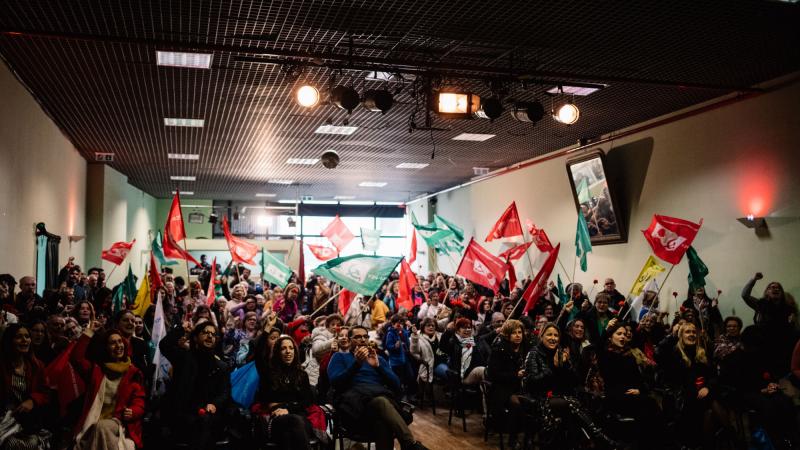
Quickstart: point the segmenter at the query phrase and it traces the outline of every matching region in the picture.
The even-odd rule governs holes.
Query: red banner
[[[332,244],[340,253],[354,238],[354,236],[337,214],[333,220],[321,233],[321,235],[327,237]]]
[[[457,275],[460,275],[473,282],[491,289],[495,292],[497,292],[508,268],[504,261],[490,253],[476,242],[473,237],[465,250],[464,255],[457,271]]]
[[[526,219],[526,226],[531,236],[532,240],[540,251],[545,252],[549,252],[553,250],[553,247],[548,237],[545,232],[543,228],[537,228],[533,222],[529,219]]]
[[[225,236],[232,259],[236,263],[240,262],[245,264],[256,265],[254,257],[258,254],[260,248],[256,245],[248,242],[243,239],[233,236],[230,231],[227,217],[223,216],[223,232]]]
[[[517,260],[524,256],[527,250],[534,242],[526,242],[528,243],[521,244],[511,248],[500,254],[498,257],[505,260]]]
[[[547,290],[547,283],[551,275],[558,256],[560,248],[560,243],[551,252],[541,269],[536,276],[523,293],[523,298],[525,299],[526,303],[524,311],[526,313],[535,307],[539,299]]]
[[[678,264],[692,243],[702,224],[702,218],[699,224],[694,223],[683,219],[658,215],[654,215],[650,225],[647,229],[642,231],[654,252],[661,259],[674,265]]]
[[[337,255],[337,249],[321,245],[306,244],[312,253],[318,260],[322,261],[326,261],[336,257]]]
[[[507,208],[500,218],[486,237],[485,242],[491,241],[495,239],[518,236],[522,236],[523,233],[517,209],[515,202],[512,202]]]
[[[413,292],[413,288],[417,285],[417,278],[407,261],[404,258],[401,262],[401,266],[399,274],[398,287],[398,295],[396,302],[398,309],[402,307],[409,311],[413,309],[414,305],[412,296]]]
[[[179,196],[179,191],[175,193],[167,220],[166,228],[166,232],[170,234],[175,242],[185,239],[186,235],[182,215]]]
[[[129,243],[125,242],[116,242],[107,250],[103,250],[101,254],[101,258],[118,266],[122,264],[122,263],[130,252],[136,240],[135,239]]]

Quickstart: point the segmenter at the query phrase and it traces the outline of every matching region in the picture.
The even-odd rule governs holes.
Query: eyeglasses
[[[365,341],[368,337],[368,335],[367,335],[361,334],[363,335],[354,335],[349,339],[354,340],[359,340],[364,339]]]
[[[201,335],[212,335],[212,336],[216,334],[216,333],[217,332],[213,331],[204,330],[199,333]]]

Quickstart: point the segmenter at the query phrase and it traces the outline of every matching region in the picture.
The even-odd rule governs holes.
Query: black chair
[[[451,399],[449,411],[448,426],[451,426],[454,410],[461,418],[463,431],[467,433],[466,416],[466,409],[468,400],[478,397],[480,394],[478,387],[464,385],[458,372],[448,369],[447,372],[447,383],[451,393]]]
[[[417,403],[420,408],[424,408],[424,404],[426,393],[427,392],[429,396],[433,415],[436,415],[436,409],[435,386],[437,384],[444,384],[444,381],[434,376],[431,383],[420,379],[418,379],[418,399]],[[421,361],[420,364],[426,366],[427,373],[431,374],[433,373],[433,369],[428,363]]]

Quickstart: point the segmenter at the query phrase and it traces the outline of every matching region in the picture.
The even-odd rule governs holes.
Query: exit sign
[[[109,162],[113,162],[114,160],[114,153],[95,152],[95,161],[98,162],[102,162],[104,163]]]

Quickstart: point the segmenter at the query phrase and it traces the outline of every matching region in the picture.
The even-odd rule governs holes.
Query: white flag
[[[647,283],[642,291],[631,303],[631,308],[633,312],[633,316],[634,320],[639,321],[642,316],[642,309],[646,313],[650,311],[652,304],[649,306],[644,306],[643,303],[645,297],[650,291],[654,294],[658,292],[658,286],[657,282],[655,278],[651,278]]]
[[[169,363],[167,359],[162,357],[159,346],[160,342],[166,334],[166,329],[163,305],[163,300],[161,292],[159,292],[156,306],[151,338],[155,347],[155,351],[153,359],[153,363],[155,368],[152,389],[152,396],[162,395],[165,390],[165,380],[169,371]]]

